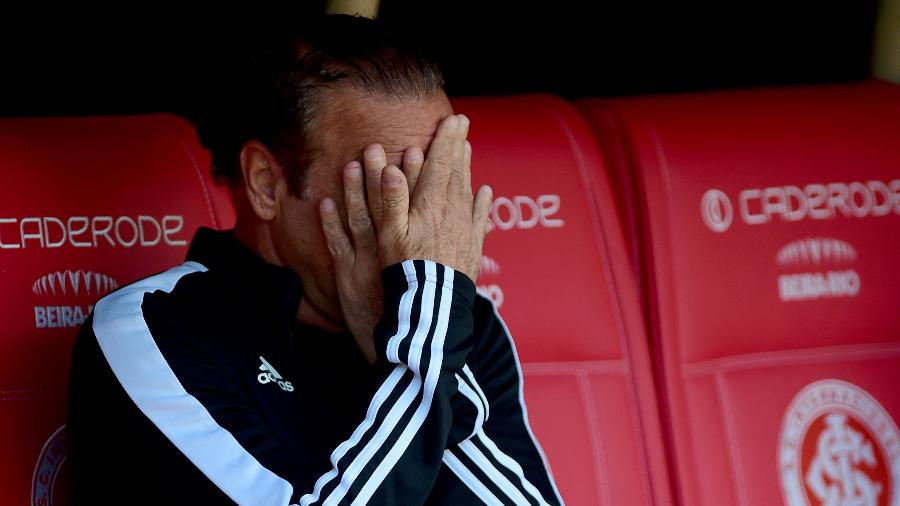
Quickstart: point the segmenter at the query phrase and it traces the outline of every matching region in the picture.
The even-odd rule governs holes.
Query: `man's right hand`
[[[381,220],[376,220],[380,259],[384,267],[410,259],[427,259],[446,265],[466,275],[475,282],[478,276],[484,239],[490,228],[488,215],[492,199],[492,192],[490,186],[482,186],[473,197],[471,183],[471,146],[467,140],[469,121],[464,115],[452,115],[443,119],[438,127],[411,196],[406,175],[395,165],[387,165],[381,173]]]

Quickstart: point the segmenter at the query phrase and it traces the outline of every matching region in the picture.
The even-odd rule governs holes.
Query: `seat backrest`
[[[644,283],[652,322],[651,343],[665,387],[661,393],[683,505],[900,504],[900,440],[895,421],[900,419],[900,267],[900,87],[878,82],[584,102],[580,105],[595,125],[616,130],[626,153],[618,159],[636,176],[635,209]]]
[[[125,284],[182,261],[194,230],[199,226],[223,227],[233,223],[234,213],[222,189],[213,185],[208,175],[208,158],[198,147],[191,125],[171,115],[50,119],[0,119],[0,171],[4,175],[0,207],[0,383],[0,504],[66,504],[65,435],[64,430],[69,364],[73,340],[78,327],[99,297]]]
[[[516,341],[524,369],[525,393],[532,427],[544,447],[563,498],[571,505],[622,504],[671,504],[646,343],[635,284],[629,268],[627,250],[601,159],[586,123],[570,104],[547,95],[453,100],[455,110],[471,117],[470,139],[473,146],[473,183],[490,184],[495,192],[491,218],[495,226],[485,245],[479,288],[493,299]]]

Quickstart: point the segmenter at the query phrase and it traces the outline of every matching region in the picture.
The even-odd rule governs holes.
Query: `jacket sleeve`
[[[140,441],[140,455],[126,450],[127,461],[143,467],[113,466],[120,498],[134,496],[127,491],[141,489],[139,500],[163,497],[181,503],[220,504],[228,501],[255,505],[382,504],[424,504],[440,471],[445,448],[476,431],[468,416],[453,417],[454,404],[463,366],[474,345],[473,320],[474,284],[467,276],[432,261],[408,260],[387,268],[382,274],[385,288],[385,315],[374,331],[381,381],[362,420],[330,454],[330,462],[284,444],[269,429],[270,424],[249,399],[228,364],[209,359],[216,344],[177,337],[191,334],[176,316],[147,319],[144,311],[164,302],[177,283],[182,293],[190,290],[190,275],[206,269],[192,262],[124,288],[97,303],[90,325],[79,337],[73,369],[71,435],[84,476],[102,468],[103,461],[117,454],[127,432]],[[109,475],[96,478],[84,502],[101,497],[104,485],[110,483]],[[104,426],[93,423],[99,410],[107,410],[116,418]],[[455,406],[462,412],[478,412],[467,400]],[[147,487],[147,482],[163,478],[180,489],[166,485]],[[123,433],[121,438],[105,432],[114,424]],[[104,398],[97,400],[97,387],[104,388]],[[156,314],[169,315],[174,311],[160,310]],[[169,471],[179,476],[170,480]],[[109,447],[101,450],[95,442]]]
[[[444,453],[454,434],[462,434],[475,429],[454,424],[453,399],[460,385],[458,375],[474,345],[472,309],[475,295],[474,283],[467,277],[448,267],[430,261],[408,260],[384,270],[385,314],[374,333],[379,366],[384,368],[386,377],[371,401],[366,418],[348,439],[335,450],[331,457],[332,468],[317,480],[312,490],[301,496],[298,503],[303,506],[318,504],[424,504],[440,470]],[[471,410],[471,405],[466,401],[458,406]]]
[[[521,369],[513,340],[507,328],[489,299],[478,294],[474,309],[476,345],[469,365],[463,367],[463,375],[488,408],[483,425],[473,435],[454,446],[449,447],[444,456],[444,463],[467,490],[463,491],[442,484],[444,497],[441,504],[462,503],[468,494],[474,494],[488,504],[546,505],[563,503],[540,448],[530,429],[522,391]]]

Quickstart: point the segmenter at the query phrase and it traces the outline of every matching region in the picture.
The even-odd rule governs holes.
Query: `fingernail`
[[[409,161],[414,162],[420,162],[424,160],[424,153],[419,147],[413,147],[408,150],[407,155]]]
[[[324,198],[321,203],[321,209],[325,212],[333,212],[335,208],[335,205],[332,199],[328,198]]]
[[[384,185],[391,187],[397,187],[401,185],[402,179],[398,173],[392,170],[390,171],[385,171],[382,175],[382,180]]]
[[[345,174],[351,178],[355,179],[361,176],[361,165],[357,162],[351,162],[345,169]]]
[[[364,154],[369,155],[380,155],[380,153],[383,149],[380,144],[371,144],[364,149]]]

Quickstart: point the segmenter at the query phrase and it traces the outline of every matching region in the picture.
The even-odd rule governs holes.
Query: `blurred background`
[[[613,96],[768,85],[853,81],[871,76],[878,0],[822,2],[767,0],[732,2],[643,2],[599,0],[590,2],[490,2],[470,0],[415,1],[383,0],[379,17],[419,40],[445,68],[451,95],[500,95],[538,91],[555,93],[567,98]],[[158,2],[134,2],[95,9],[80,3],[61,8],[11,8],[4,17],[0,34],[0,116],[127,114],[168,110],[192,119],[205,96],[234,71],[234,59],[257,39],[311,11],[322,11],[324,1],[287,3],[236,2],[205,9]]]

